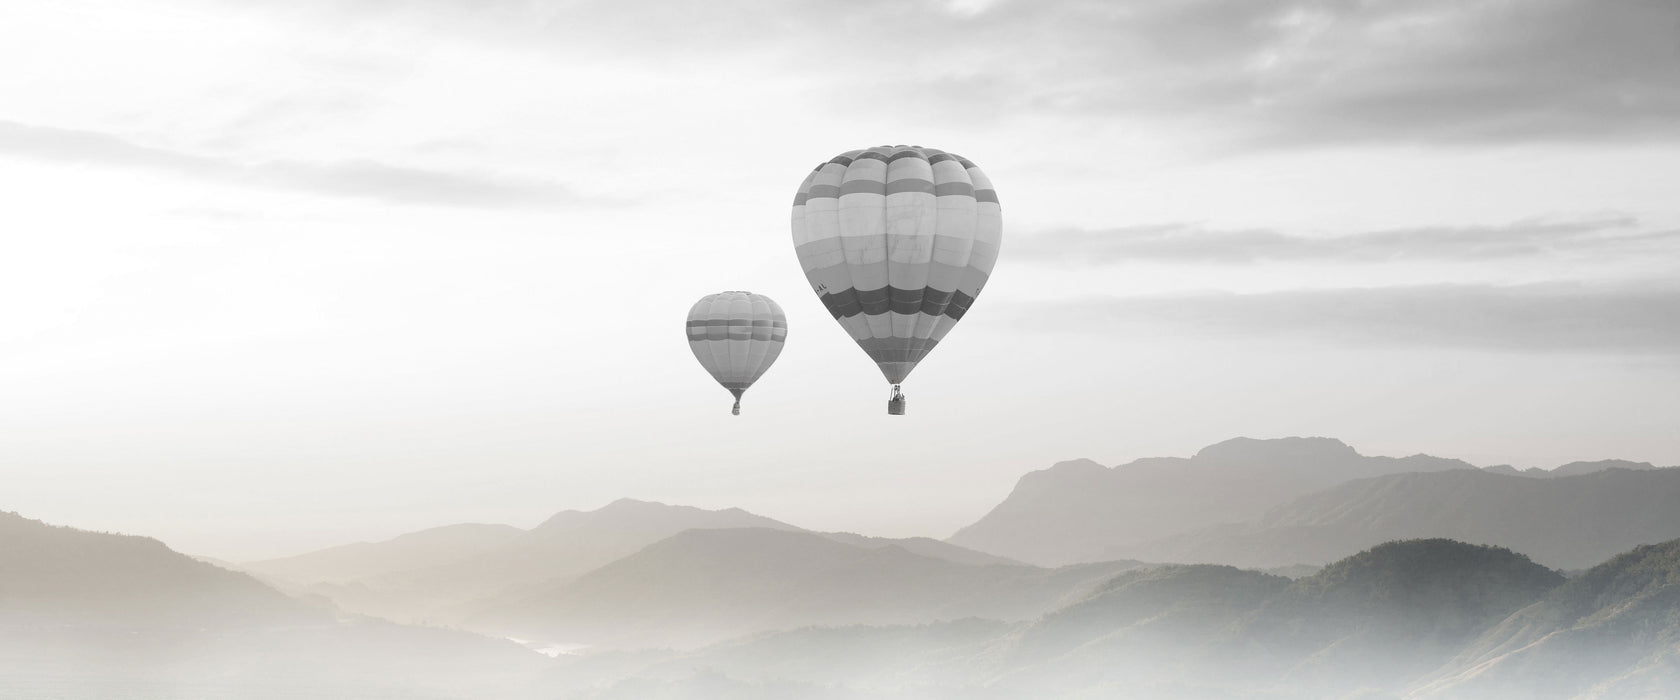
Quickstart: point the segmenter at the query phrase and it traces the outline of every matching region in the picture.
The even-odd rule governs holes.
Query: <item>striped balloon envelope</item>
[[[731,413],[739,416],[741,396],[775,361],[783,349],[787,332],[786,318],[781,308],[767,296],[740,291],[727,291],[706,296],[695,303],[688,313],[686,331],[690,349],[703,367],[736,399]]]
[[[792,238],[805,275],[827,310],[877,364],[893,390],[888,413],[903,413],[904,404],[899,385],[965,315],[988,280],[999,253],[1002,229],[998,198],[989,179],[974,163],[960,156],[937,149],[903,145],[848,151],[817,166],[800,186],[792,208]]]

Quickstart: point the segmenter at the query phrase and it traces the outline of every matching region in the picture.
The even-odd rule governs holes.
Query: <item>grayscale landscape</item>
[[[0,3],[0,700],[1675,700],[1680,694],[1680,0],[10,0]]]
[[[1026,473],[999,506],[946,541],[811,531],[735,509],[715,510],[622,499],[592,511],[562,511],[530,530],[495,524],[446,524],[381,541],[351,543],[286,558],[237,563],[200,561],[143,536],[85,531],[9,513],[0,516],[0,619],[6,640],[0,682],[8,697],[827,698],[1343,697],[1498,698],[1660,697],[1680,686],[1680,468],[1606,460],[1530,475],[1434,457],[1372,458],[1329,438],[1237,439],[1209,446],[1190,458],[1150,458],[1108,469],[1085,459]],[[1137,545],[1107,543],[1126,529],[1086,512],[1096,491],[1119,503],[1146,478],[1168,512],[1204,511],[1237,481],[1274,499],[1246,523],[1211,524],[1181,517]],[[1048,552],[1067,542],[1179,556],[1028,563],[999,553]],[[1006,530],[994,523],[1033,509],[1039,513]]]

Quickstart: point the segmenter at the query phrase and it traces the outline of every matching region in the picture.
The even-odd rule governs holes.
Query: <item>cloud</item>
[[[1397,261],[1485,261],[1531,258],[1570,254],[1632,254],[1663,253],[1680,255],[1680,230],[1638,232],[1638,221],[1630,216],[1571,221],[1522,221],[1500,226],[1430,227],[1386,230],[1335,236],[1307,236],[1266,229],[1216,230],[1188,224],[1169,224],[1096,230],[1064,229],[1013,238],[1010,242],[1011,257],[1043,263],[1101,265],[1137,261],[1232,264],[1272,261],[1319,261],[1351,263]]]
[[[1417,2],[1171,2],[1135,2],[1109,17],[1083,4],[1061,5],[1052,30],[1041,32],[1065,42],[1066,49],[1045,43],[1016,50],[1043,49],[1046,60],[1008,86],[1048,109],[1102,114],[1156,116],[1221,127],[1209,138],[1257,148],[1288,143],[1396,142],[1479,143],[1676,139],[1680,133],[1680,4],[1653,2],[1440,0]],[[1032,26],[1034,11],[1017,2],[1014,17],[1000,12],[999,23]]]
[[[1168,119],[1203,131],[1209,142],[1255,147],[1304,142],[1507,142],[1680,140],[1680,3],[1578,0],[1418,0],[1410,2],[1151,0],[1000,0],[996,2],[767,2],[763,0],[643,3],[609,1],[370,3],[318,0],[336,13],[384,22],[396,16],[454,36],[522,40],[551,50],[686,67],[721,57],[754,58],[751,69],[781,72],[807,80],[812,98],[840,110],[887,109],[975,121],[1032,113],[1092,119],[1137,117]]]
[[[553,183],[469,173],[428,170],[365,160],[319,163],[276,160],[247,163],[143,145],[109,134],[0,121],[0,155],[60,163],[77,163],[151,170],[219,184],[279,189],[332,196],[370,199],[394,203],[496,208],[546,208],[569,205],[599,203]]]
[[[1680,7],[1668,2],[1598,2],[1591,0],[1546,0],[1518,3],[1483,0],[1472,2],[1374,3],[1322,3],[1282,16],[1278,33],[1257,55],[1246,93],[1252,107],[1240,111],[1265,122],[1264,137],[1289,137],[1298,141],[1357,140],[1381,137],[1425,141],[1503,142],[1555,139],[1673,139],[1680,134]]]
[[[1172,327],[1189,332],[1252,337],[1296,336],[1350,344],[1425,345],[1523,352],[1559,352],[1680,356],[1680,286],[1654,283],[1599,288],[1562,282],[1517,286],[1437,285],[1379,288],[1294,291],[1248,295],[1204,293],[1153,297],[1089,299],[1059,303],[1005,304],[1003,313],[1013,322],[1032,329],[1108,333],[1122,328],[1135,330],[1140,324]]]

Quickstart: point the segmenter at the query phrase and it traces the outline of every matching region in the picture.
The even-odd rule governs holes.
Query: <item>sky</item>
[[[1525,468],[1612,457],[1680,466],[1680,33],[1680,5],[1660,0],[1257,2],[1000,0],[877,1],[311,0],[265,4],[212,0],[52,0],[0,4],[0,398],[0,508],[60,525],[151,535],[185,552],[246,561],[469,520],[531,527],[559,509],[594,509],[620,497],[750,511],[814,529],[942,538],[985,514],[1025,472],[1083,456],[1111,465],[1149,456],[1185,456],[1228,437],[1336,436],[1368,455],[1430,454]],[[969,157],[995,182],[1005,218],[1001,259],[972,311],[906,383],[909,416],[884,416],[888,386],[811,293],[793,253],[788,208],[804,174],[836,153],[886,143],[918,143]],[[699,296],[737,288],[773,296],[789,315],[788,347],[732,418],[729,397],[693,360],[680,329]]]

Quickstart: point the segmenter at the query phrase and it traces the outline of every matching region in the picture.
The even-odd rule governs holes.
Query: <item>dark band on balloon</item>
[[[787,329],[785,320],[757,319],[737,318],[733,319],[703,319],[686,321],[689,329],[718,327],[723,326],[764,327]]]
[[[887,183],[868,179],[859,179],[843,182],[838,189],[838,197],[853,194],[868,194],[883,195],[887,193]],[[813,192],[818,188],[813,187]]]
[[[901,289],[889,286],[874,290],[859,290],[851,288],[821,295],[822,302],[834,318],[847,318],[858,315],[875,316],[887,313],[911,314],[924,313],[934,317],[946,316],[959,321],[974,301],[974,297],[959,290],[949,292],[929,287],[917,289]]]
[[[690,342],[732,340],[765,340],[784,343],[787,333],[786,320],[756,319],[737,318],[735,319],[712,319],[688,320],[686,326],[687,336]]]
[[[885,183],[868,180],[855,180],[838,187],[831,185],[815,185],[796,194],[794,206],[803,205],[811,199],[824,198],[836,198],[850,194],[867,194],[888,195],[904,193],[926,193],[938,196],[968,196],[980,201],[998,203],[996,192],[991,189],[976,190],[971,183],[956,182],[937,184],[921,178],[904,178]]]
[[[786,334],[786,329],[752,328],[741,326],[726,328],[698,329],[691,328],[687,330],[689,342],[739,340],[751,340],[770,341],[779,343],[785,342]]]

